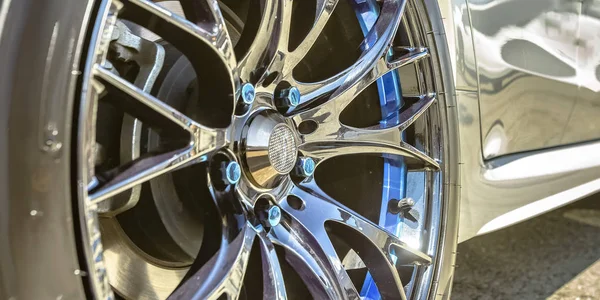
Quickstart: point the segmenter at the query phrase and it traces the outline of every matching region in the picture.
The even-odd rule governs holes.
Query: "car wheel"
[[[102,0],[59,18],[78,16],[84,30],[70,29],[72,48],[42,42],[46,56],[31,67],[34,84],[47,92],[51,76],[61,94],[41,95],[25,90],[25,84],[13,86],[17,94],[31,100],[4,102],[10,114],[5,157],[9,162],[2,183],[12,187],[2,206],[11,207],[1,220],[12,220],[0,229],[11,231],[2,270],[17,283],[3,292],[9,297],[39,298],[81,296],[109,299],[256,299],[325,299],[446,299],[450,294],[457,230],[459,178],[457,118],[449,56],[437,1],[364,0],[332,1],[251,0],[193,1]],[[30,116],[54,109],[61,122],[21,125]],[[43,139],[36,151],[19,152],[18,139],[38,139]],[[59,9],[57,1],[48,1],[46,11],[28,14],[48,16]],[[44,38],[62,37],[61,22],[57,22]],[[42,280],[56,266],[56,279]],[[40,55],[29,49],[23,60]],[[59,19],[45,16],[40,23]],[[44,161],[54,165],[36,169]],[[14,253],[27,246],[37,249]],[[14,170],[20,163],[30,167]]]

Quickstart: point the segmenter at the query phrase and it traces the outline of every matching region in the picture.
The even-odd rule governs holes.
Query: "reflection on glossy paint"
[[[592,181],[575,187],[534,202],[511,211],[496,218],[484,225],[477,234],[483,234],[491,232],[504,227],[509,224],[513,224],[554,209],[591,194],[600,188],[600,178]]]
[[[491,181],[509,181],[520,180],[545,176],[559,176],[564,173],[571,172],[578,170],[600,166],[600,143],[593,143],[573,148],[565,148],[542,152],[535,154],[525,155],[498,167],[493,167],[484,171],[484,179]]]
[[[490,158],[513,153],[550,147],[600,138],[600,120],[591,117],[600,114],[600,82],[598,74],[600,58],[600,0],[578,1],[557,0],[553,1],[523,0],[471,0],[469,6],[473,29],[461,28],[461,32],[473,39],[477,58],[465,56],[470,62],[463,63],[468,67],[476,65],[479,74],[483,149],[484,158]],[[500,142],[492,129],[500,121],[504,126],[505,135]]]
[[[589,87],[580,86],[517,70],[502,59],[499,49],[489,49],[501,46],[490,42],[506,27],[523,28],[547,11],[557,16],[568,9],[551,9],[552,5],[571,4],[586,17],[600,20],[598,1],[569,2],[560,0],[468,0],[469,6],[462,0],[440,0],[440,9],[444,18],[444,28],[448,41],[454,74],[459,122],[461,159],[461,196],[459,241],[464,241],[476,235],[534,216],[536,210],[522,211],[519,218],[506,217],[487,224],[491,221],[519,208],[595,180],[600,172],[599,159],[589,151],[577,150],[590,144],[584,143],[558,147],[556,146],[593,139],[600,136],[600,96]],[[578,193],[561,193],[563,203],[574,201]],[[562,150],[562,157],[544,158],[539,154]],[[544,150],[520,153],[519,147]],[[493,73],[495,66],[503,66],[508,71]],[[566,33],[572,25],[558,23]],[[552,31],[557,32],[555,24],[549,23]],[[491,61],[489,52],[497,53]],[[572,51],[576,56],[581,61],[582,55]],[[591,31],[600,32],[597,28],[589,27]],[[484,159],[484,149],[490,159]],[[600,43],[590,44],[597,48]]]
[[[498,122],[492,127],[486,137],[484,144],[483,153],[485,153],[486,157],[491,156],[495,156],[500,153],[504,153],[506,146],[506,141],[507,139],[502,124]]]

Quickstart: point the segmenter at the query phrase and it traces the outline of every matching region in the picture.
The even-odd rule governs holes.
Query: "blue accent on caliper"
[[[398,236],[402,225],[400,216],[388,212],[388,202],[392,199],[401,199],[405,197],[406,193],[406,184],[407,170],[403,159],[396,157],[384,157],[383,184],[381,208],[379,220],[379,225]],[[399,75],[397,71],[391,71],[376,81],[380,100],[382,120],[380,123],[383,128],[399,124],[399,117],[400,109],[403,104]],[[352,4],[354,8],[364,35],[366,36],[377,20],[379,13],[379,7],[375,0],[352,0]],[[368,272],[360,294],[364,299],[382,299],[377,289],[374,281]],[[375,40],[367,40],[366,43],[361,44],[362,52],[371,47]],[[392,55],[391,51],[386,55]]]

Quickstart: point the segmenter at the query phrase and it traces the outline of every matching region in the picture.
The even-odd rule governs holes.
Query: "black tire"
[[[0,118],[2,125],[0,142],[0,299],[84,299],[86,295],[81,278],[81,269],[77,245],[78,237],[74,229],[78,221],[73,218],[71,159],[71,137],[73,110],[73,97],[76,87],[80,60],[92,1],[55,0],[41,1],[22,0],[16,1],[1,1],[0,16],[0,60],[3,66],[3,71],[0,77]]]

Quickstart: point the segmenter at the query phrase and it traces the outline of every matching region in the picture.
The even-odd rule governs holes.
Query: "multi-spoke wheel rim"
[[[239,298],[251,250],[259,251],[262,262],[262,292],[265,299],[280,299],[289,297],[276,247],[284,248],[286,261],[294,268],[314,298],[372,298],[403,299],[425,295],[432,276],[440,224],[443,144],[440,116],[436,108],[436,85],[428,40],[416,2],[397,0],[384,1],[373,11],[374,2],[349,1],[359,14],[375,13],[376,21],[363,21],[364,39],[360,47],[363,51],[356,62],[338,74],[319,82],[307,83],[295,80],[293,71],[311,49],[335,8],[338,1],[317,1],[315,22],[300,45],[290,52],[288,47],[292,15],[292,0],[261,0],[262,14],[248,51],[238,58],[217,1],[180,0],[186,19],[145,0],[112,1],[107,0],[98,5],[99,21],[92,32],[90,52],[82,86],[84,96],[78,118],[78,180],[85,248],[93,295],[100,297],[111,297],[98,220],[98,210],[104,214],[118,213],[134,205],[131,200],[114,200],[122,193],[130,193],[143,183],[192,165],[206,165],[205,183],[209,187],[220,222],[218,245],[211,245],[214,254],[207,260],[196,259],[170,297],[174,299]],[[116,39],[117,18],[130,21],[151,30],[182,52],[198,75],[208,68],[215,74],[201,85],[219,106],[197,120],[161,101],[148,87],[121,77],[107,60],[108,44]],[[377,224],[332,198],[319,187],[310,165],[319,166],[340,156],[366,154],[382,156],[388,164],[420,174],[422,185],[419,189],[421,214],[413,217],[419,224],[411,242],[404,240],[399,225],[410,211],[391,208],[400,201],[391,196],[407,196],[405,188],[398,194],[383,195],[382,213]],[[107,102],[169,139],[175,147],[144,155],[112,169],[99,173],[95,171],[96,113],[99,101]],[[385,77],[406,66],[415,68],[417,91],[403,96],[404,107],[393,107],[378,125],[360,128],[342,124],[339,116],[363,90],[376,82],[386,89]],[[363,286],[355,286],[330,239],[331,234],[342,237],[370,272]],[[401,24],[416,34],[408,38],[409,45],[395,45],[396,31]],[[409,282],[402,282],[399,269],[404,266],[415,266]],[[231,117],[227,123],[217,121],[215,115],[230,113]],[[249,83],[255,89],[252,98],[247,95]],[[411,143],[404,137],[410,129],[413,136]],[[237,179],[233,170],[239,166],[242,171]],[[369,286],[374,284],[378,290],[374,295]],[[160,297],[170,295],[159,293],[151,296]]]

